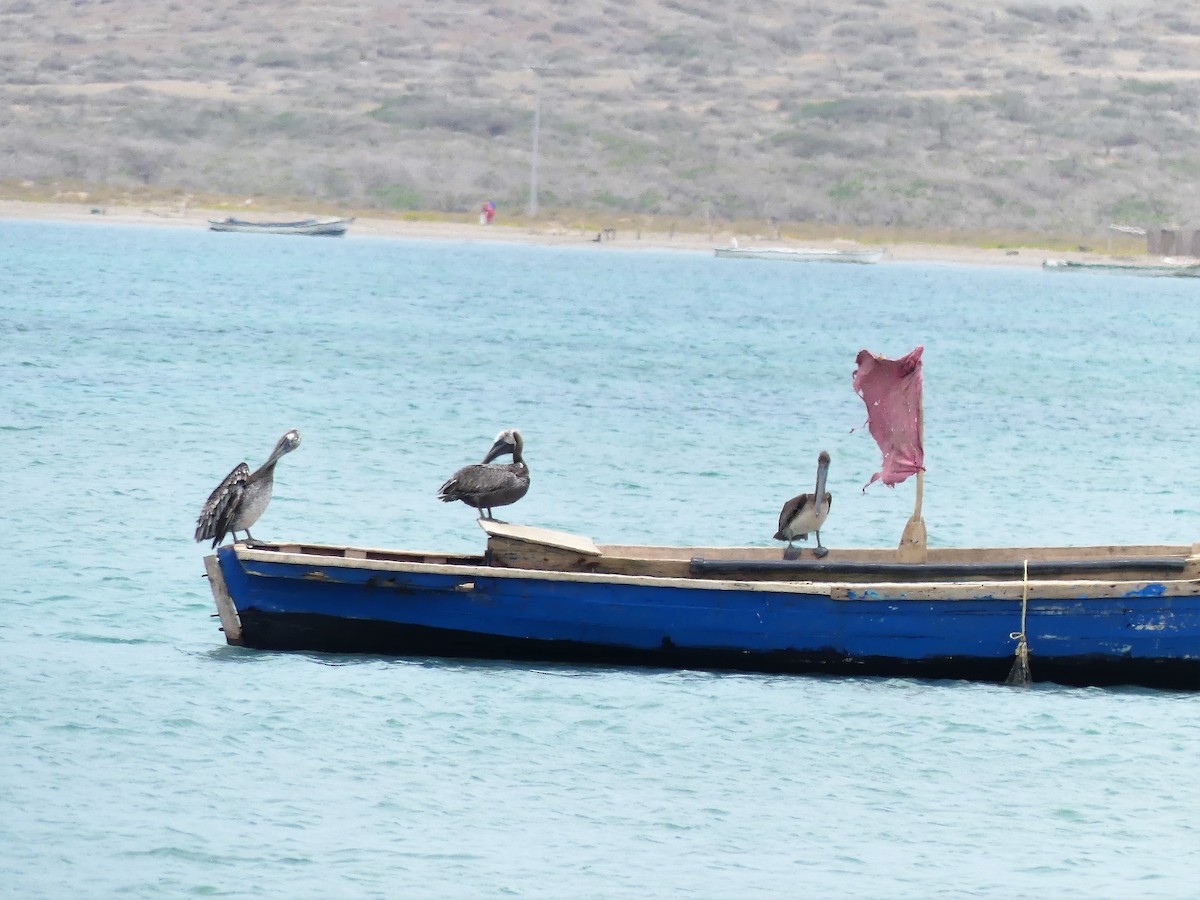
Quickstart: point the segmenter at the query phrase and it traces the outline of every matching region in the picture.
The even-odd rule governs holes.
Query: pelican
[[[251,474],[247,463],[242,462],[229,473],[212,493],[203,506],[196,525],[195,538],[197,542],[212,538],[212,547],[216,548],[228,532],[236,543],[238,531],[245,531],[247,540],[253,540],[248,528],[259,519],[268,506],[272,494],[274,470],[279,459],[299,446],[301,439],[299,430],[291,429],[281,436],[266,462]]]
[[[499,433],[481,464],[472,464],[460,468],[440,488],[437,495],[444,503],[460,500],[482,512],[486,509],[486,519],[493,520],[492,507],[508,505],[520,499],[527,493],[530,482],[529,470],[522,457],[523,441],[518,430],[508,429]],[[507,453],[512,453],[513,463],[496,464],[491,461]]]
[[[781,510],[778,530],[774,536],[776,540],[786,540],[788,544],[783,557],[790,560],[800,558],[801,550],[793,546],[792,541],[797,538],[806,541],[809,532],[815,532],[817,545],[813,552],[815,557],[822,559],[829,551],[821,545],[820,530],[828,515],[831,507],[832,497],[825,489],[830,459],[828,452],[823,451],[819,454],[815,489],[813,493],[801,494],[787,501]]]

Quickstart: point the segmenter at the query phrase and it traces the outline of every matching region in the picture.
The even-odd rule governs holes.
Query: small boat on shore
[[[783,560],[777,548],[598,545],[584,536],[480,518],[488,543],[481,554],[442,553],[306,544],[231,544],[204,559],[227,643],[261,649],[786,673],[1006,681],[1021,637],[1028,650],[1033,681],[1200,690],[1200,545],[958,549],[930,548],[923,563],[899,563],[896,549],[830,549],[826,557]]]
[[[1200,277],[1200,263],[1165,260],[1160,263],[1114,262],[1086,262],[1048,259],[1043,261],[1043,268],[1050,271],[1061,272],[1090,272],[1124,274],[1148,277]]]
[[[880,261],[884,256],[884,248],[842,249],[795,248],[745,248],[734,246],[715,249],[715,255],[720,258],[737,258],[774,260],[804,262],[834,262],[868,264]]]
[[[355,219],[351,218],[337,218],[309,219],[287,222],[252,222],[231,217],[222,220],[209,220],[210,231],[231,232],[323,236],[343,236]]]

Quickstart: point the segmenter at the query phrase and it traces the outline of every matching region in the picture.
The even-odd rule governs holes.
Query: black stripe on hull
[[[240,612],[243,646],[256,649],[371,654],[389,656],[504,660],[522,662],[556,662],[569,664],[789,674],[811,674],[965,680],[998,683],[1005,681],[1015,657],[1000,659],[976,657],[942,657],[913,660],[885,657],[848,658],[835,649],[757,652],[723,648],[681,648],[665,635],[659,648],[643,649],[563,640],[527,639],[380,621],[332,617],[315,614],[281,614],[249,609]],[[1200,691],[1200,660],[1153,660],[1080,657],[1050,658],[1031,654],[1030,666],[1034,680],[1072,686],[1138,686],[1172,690]]]
[[[790,579],[820,579],[823,575],[866,576],[879,579],[897,577],[913,580],[930,580],[940,578],[1020,578],[1026,573],[1023,561],[971,563],[924,563],[918,564],[867,562],[825,562],[818,560],[758,560],[712,559],[693,557],[688,565],[692,574],[707,574],[759,576],[766,574],[786,576]],[[1186,557],[1166,557],[1129,557],[1082,560],[1036,560],[1028,562],[1028,575],[1032,577],[1065,577],[1123,571],[1134,581],[1140,573],[1182,572],[1186,565]]]

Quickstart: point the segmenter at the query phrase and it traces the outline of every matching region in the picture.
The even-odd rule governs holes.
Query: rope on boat
[[[1015,653],[1016,658],[1004,683],[1012,685],[1028,685],[1032,682],[1026,630],[1028,590],[1028,560],[1025,560],[1022,600],[1021,625],[1020,631],[1010,633],[1010,639],[1019,641]]]

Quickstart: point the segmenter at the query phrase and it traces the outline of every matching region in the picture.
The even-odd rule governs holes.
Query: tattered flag
[[[925,468],[921,432],[922,356],[923,346],[919,346],[904,356],[895,360],[877,356],[864,349],[859,352],[856,359],[857,367],[853,375],[853,387],[867,406],[869,431],[881,449],[883,456],[881,471],[875,473],[863,488],[878,480],[891,488]]]

